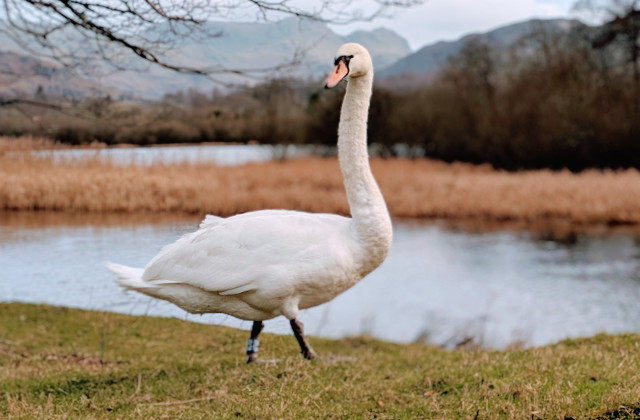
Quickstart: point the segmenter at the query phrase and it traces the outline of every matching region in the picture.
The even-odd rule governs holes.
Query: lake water
[[[500,348],[516,343],[536,346],[559,341],[567,337],[588,336],[601,332],[640,332],[640,240],[633,234],[613,234],[597,237],[578,235],[570,245],[537,238],[530,233],[513,231],[471,233],[436,225],[425,225],[394,221],[394,244],[389,256],[379,269],[330,303],[302,312],[301,317],[309,334],[334,338],[364,334],[398,342],[423,341],[451,347],[469,337],[487,347]],[[0,212],[0,301],[34,302],[124,313],[179,317],[188,320],[248,329],[251,323],[223,315],[189,315],[172,304],[120,289],[101,263],[108,261],[142,267],[166,244],[197,227],[198,219],[147,220],[138,216],[82,216],[82,220],[51,220],[50,215],[15,215]],[[280,318],[266,322],[266,331],[290,334],[288,321]]]
[[[221,166],[232,165],[239,165],[251,162],[263,162],[278,158],[293,158],[328,153],[328,149],[318,146],[274,145],[192,145],[188,146],[152,147],[128,147],[124,148],[66,149],[37,151],[31,152],[37,156],[51,156],[56,160],[82,160],[91,158],[107,160],[119,164],[127,164],[148,165],[156,163],[168,164],[185,162],[192,163],[214,163]]]

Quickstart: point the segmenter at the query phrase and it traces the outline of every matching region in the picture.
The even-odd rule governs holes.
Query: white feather
[[[204,220],[200,223],[199,228],[204,228],[208,226],[214,226],[224,219],[224,218],[218,216],[212,215],[206,215]]]
[[[108,262],[104,265],[117,276],[117,281],[120,286],[132,290],[136,290],[147,287],[154,287],[156,286],[146,285],[142,279],[143,269],[135,268]]]

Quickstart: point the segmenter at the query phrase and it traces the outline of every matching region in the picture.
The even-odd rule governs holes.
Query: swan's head
[[[373,70],[372,61],[369,52],[362,45],[355,43],[348,43],[341,46],[338,50],[336,54],[333,71],[327,79],[325,83],[325,88],[331,88],[335,86],[341,81],[348,77],[350,79],[372,74]]]

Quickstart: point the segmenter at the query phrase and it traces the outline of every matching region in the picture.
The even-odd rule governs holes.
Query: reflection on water
[[[594,335],[599,332],[640,332],[640,246],[635,235],[620,234],[598,237],[579,235],[568,245],[535,238],[524,232],[469,233],[431,225],[426,226],[396,222],[393,247],[387,260],[381,267],[353,288],[328,304],[301,312],[309,334],[332,337],[368,334],[384,339],[401,342],[420,340],[451,346],[470,337],[486,346],[503,347],[515,342],[531,345],[542,345],[569,337]],[[175,316],[195,321],[226,325],[248,329],[251,323],[224,315],[191,316],[171,304],[119,289],[101,263],[108,260],[141,267],[166,244],[196,227],[198,220],[157,220],[151,223],[123,217],[120,221],[69,224],[17,221],[0,217],[0,300],[44,303],[135,314]],[[289,334],[289,325],[283,318],[266,322],[268,331]]]
[[[114,148],[84,149],[64,149],[37,151],[31,152],[37,156],[50,156],[55,160],[61,161],[91,159],[91,158],[108,160],[118,164],[126,164],[149,165],[158,163],[167,164],[187,162],[192,163],[215,163],[219,165],[239,165],[251,162],[264,162],[279,158],[289,158],[309,156],[321,152],[312,146],[278,145],[191,145],[187,146],[149,147]]]

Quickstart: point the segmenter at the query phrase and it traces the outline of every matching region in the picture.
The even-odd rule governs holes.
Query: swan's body
[[[225,218],[207,216],[198,230],[167,246],[141,270],[114,264],[106,264],[117,275],[120,286],[169,301],[192,313],[225,313],[242,319],[255,321],[251,338],[256,342],[263,321],[281,315],[289,318],[305,356],[310,358],[315,356],[302,335],[301,325],[296,321],[298,310],[320,305],[332,299],[352,286],[382,263],[388,252],[392,236],[391,221],[382,196],[369,167],[366,138],[367,118],[373,75],[370,56],[364,48],[356,44],[345,44],[338,52],[335,71],[326,83],[332,86],[349,74],[349,81],[342,108],[339,130],[338,154],[352,217],[281,210],[256,211]]]
[[[119,283],[124,287],[170,301],[192,313],[222,312],[245,320],[267,320],[282,314],[290,319],[296,318],[298,309],[304,309],[327,302],[354,284],[369,271],[362,263],[362,251],[350,231],[350,219],[331,214],[313,214],[281,210],[266,210],[242,214],[228,218],[206,219],[198,230],[165,247],[144,269],[131,272],[132,276],[120,276]],[[117,272],[118,267],[108,266]]]

